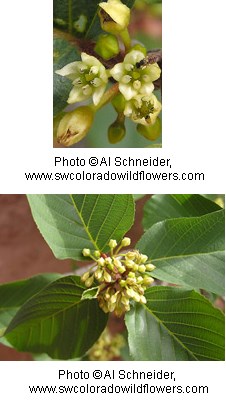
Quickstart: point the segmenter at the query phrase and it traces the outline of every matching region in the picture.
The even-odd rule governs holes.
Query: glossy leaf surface
[[[169,287],[151,287],[146,292],[147,304],[143,306],[138,304],[127,313],[125,319],[128,332],[128,337],[130,352],[134,360],[146,360],[165,361],[178,360],[182,361],[189,360],[224,360],[224,316],[221,311],[213,307],[209,301],[197,292],[190,290],[186,290]]]
[[[109,251],[107,244],[111,238],[120,240],[132,225],[134,217],[134,203],[132,195],[115,195],[111,194],[89,195],[67,195],[53,195],[29,195],[28,198],[34,220],[37,224],[40,231],[57,258],[63,259],[68,258],[86,260],[82,255],[82,248],[96,249],[103,251]]]
[[[157,223],[147,230],[140,240],[137,245],[138,249],[143,253],[149,256],[156,269],[152,272],[152,276],[164,281],[197,289],[203,289],[220,295],[224,295],[224,251],[225,247],[224,238],[224,209],[199,217],[170,219]]]
[[[25,303],[11,322],[5,334],[6,339],[19,351],[29,351],[35,353],[46,353],[51,357],[55,359],[69,359],[79,357],[86,353],[88,350],[99,337],[105,326],[107,321],[108,315],[102,312],[96,300],[81,300],[84,289],[81,285],[79,276],[67,276],[52,283],[38,293]]]

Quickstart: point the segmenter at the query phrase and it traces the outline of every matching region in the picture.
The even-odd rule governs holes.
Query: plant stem
[[[124,43],[125,49],[126,52],[130,50],[131,46],[131,40],[127,27],[126,29],[121,32],[120,31],[120,36],[123,42]]]

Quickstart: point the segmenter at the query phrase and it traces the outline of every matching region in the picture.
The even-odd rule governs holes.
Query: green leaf
[[[53,68],[53,112],[55,116],[63,110],[67,105],[67,101],[70,91],[72,87],[72,83],[70,80],[55,73],[56,70],[60,69],[69,63],[78,60],[80,60],[80,56],[77,51],[74,45],[70,44],[67,40],[60,38],[54,38],[53,47],[54,45],[53,55],[54,59]]]
[[[224,316],[221,311],[213,307],[209,301],[197,292],[190,290],[185,290],[169,287],[153,287],[148,289],[145,293],[147,300],[147,304],[143,306],[139,304],[128,312],[125,319],[128,332],[128,339],[130,352],[134,360],[166,361],[181,360],[179,361],[192,360],[224,360]]]
[[[35,276],[29,279],[12,282],[0,285],[0,335],[3,335],[7,327],[12,319],[18,311],[21,306],[30,298],[37,293],[51,282],[57,279],[62,276],[59,274],[44,274]],[[0,342],[5,343],[5,339],[1,337]]]
[[[41,233],[57,258],[63,259],[68,258],[86,260],[82,255],[82,248],[96,249],[102,251],[109,251],[107,244],[111,238],[115,239],[119,241],[132,225],[134,217],[134,203],[132,195],[115,195],[111,194],[89,195],[29,195],[28,198],[31,208],[33,217],[39,228]]]
[[[145,233],[137,244],[138,249],[149,257],[156,268],[150,275],[164,281],[197,289],[203,289],[220,295],[224,295],[224,210],[220,210],[200,217],[182,218],[167,220],[158,223],[154,225]]]
[[[54,26],[62,30],[81,38],[93,38],[97,36],[102,31],[100,25],[98,14],[98,5],[100,2],[100,0],[93,0],[87,4],[87,0],[54,0],[53,5],[53,16]],[[124,4],[131,8],[135,0],[123,0]]]
[[[176,194],[170,195],[166,194],[164,195],[155,195],[149,200],[147,202],[144,207],[144,212],[143,225],[145,230],[146,230],[156,223],[164,220],[169,218],[190,217],[200,216],[211,212],[218,211],[221,209],[218,205],[211,201],[200,195],[194,194]]]
[[[107,321],[108,315],[102,312],[96,300],[87,300],[81,301],[82,294],[84,289],[80,282],[80,277],[74,276],[67,276],[52,283],[38,293],[25,303],[11,322],[5,334],[6,339],[19,351],[27,351],[37,353],[46,353],[51,357],[55,359],[69,359],[81,356],[86,353],[93,344],[99,337],[105,326]]]

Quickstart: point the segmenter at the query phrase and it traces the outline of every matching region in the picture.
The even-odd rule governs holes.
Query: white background
[[[225,0],[163,0],[163,149],[93,149],[52,149],[52,1],[12,0],[1,4],[1,59],[0,68],[1,72],[0,167],[0,193],[121,193],[225,193],[225,169],[226,105],[225,101],[226,83],[226,70],[225,47],[226,30],[225,17]],[[24,171],[53,171],[54,155],[71,158],[109,155],[113,156],[134,157],[171,157],[176,171],[206,171],[206,181],[198,183],[184,182],[155,183],[145,182],[134,183],[127,182],[122,184],[108,181],[98,185],[84,182],[79,191],[76,184],[59,183],[25,182]],[[81,399],[63,396],[55,398],[49,396],[35,397],[28,395],[25,387],[29,382],[37,384],[44,383],[54,384],[55,368],[52,363],[13,363],[0,362],[0,379],[1,401],[26,407],[52,404],[61,406],[65,401],[68,406],[75,406]],[[181,382],[195,384],[199,381],[212,387],[211,395],[206,396],[200,395],[186,396],[144,397],[132,396],[122,400],[122,404],[134,407],[144,403],[156,403],[160,406],[197,406],[218,401],[223,405],[225,398],[223,379],[225,379],[225,363],[203,363],[170,363],[170,368],[179,367]],[[120,401],[120,397],[111,395],[100,401],[97,397],[88,396],[87,402],[95,406],[112,406]],[[132,365],[141,368],[148,363],[137,362]],[[155,367],[158,363],[150,363],[151,370]],[[77,363],[73,363],[74,371],[77,367]],[[168,363],[161,363],[162,367]]]

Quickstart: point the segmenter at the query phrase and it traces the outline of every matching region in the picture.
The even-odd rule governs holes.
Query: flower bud
[[[137,129],[138,133],[139,133],[147,139],[153,141],[157,139],[161,134],[162,127],[161,124],[161,120],[158,116],[158,118],[156,118],[155,122],[149,126],[143,125],[140,122],[137,126]]]
[[[81,277],[81,281],[84,282],[88,279],[90,275],[89,271],[85,272]]]
[[[137,279],[137,283],[139,284],[143,283],[143,279],[140,275]]]
[[[107,265],[111,265],[113,262],[111,257],[107,257],[106,259],[105,257],[105,262]]]
[[[140,273],[144,273],[146,269],[145,265],[139,265],[138,270]]]
[[[85,282],[85,286],[89,288],[90,287],[92,286],[94,280],[94,276],[92,274],[92,276],[88,278]]]
[[[117,245],[117,241],[113,239],[111,239],[108,244],[108,246],[112,249],[114,249]]]
[[[134,262],[131,260],[126,260],[125,262],[125,266],[130,269],[132,269],[134,265]]]
[[[120,266],[118,269],[119,273],[121,273],[121,274],[125,272],[126,270],[127,269],[123,266]]]
[[[150,263],[151,264],[147,264],[146,266],[146,270],[150,272],[154,270],[156,268],[155,265],[154,265]]]
[[[102,278],[103,272],[102,270],[98,269],[97,269],[94,274],[96,279],[99,280]]]
[[[131,251],[129,252],[127,252],[125,258],[126,256],[126,259],[134,260],[136,256],[136,253]]]
[[[155,280],[147,275],[145,277],[144,275],[143,285],[147,285],[145,286],[151,285],[154,281]]]
[[[57,134],[57,141],[65,146],[69,146],[74,144],[78,142],[84,138],[88,132],[92,125],[94,117],[94,113],[92,109],[88,106],[81,106],[71,112],[66,113],[60,122],[58,127]]]
[[[105,264],[105,259],[102,257],[97,260],[97,264],[100,266],[104,266]]]
[[[94,255],[96,258],[100,258],[101,254],[100,255],[100,251],[96,250],[95,252],[94,250]]]
[[[124,247],[129,246],[131,243],[131,239],[127,237],[124,237],[121,242],[121,245]]]
[[[104,271],[103,278],[104,276],[104,281],[108,283],[110,283],[112,279],[111,280],[111,276],[108,272]]]
[[[138,293],[134,291],[133,299],[137,302],[140,302],[141,297]]]
[[[118,294],[118,292],[115,293],[115,294],[111,296],[110,301],[110,303],[116,303],[117,298]]]
[[[109,143],[114,144],[120,142],[124,137],[126,133],[126,129],[124,123],[124,114],[123,117],[123,121],[121,120],[119,120],[119,115],[118,117],[115,122],[114,122],[109,126],[108,131],[108,137]]]
[[[121,268],[122,266],[122,264],[120,260],[118,259],[114,259],[114,261],[113,262],[116,267],[117,268]]]
[[[118,41],[116,37],[114,35],[110,34],[103,34],[101,35],[100,35],[97,41],[95,46],[94,51],[105,60],[108,60],[118,55],[120,51]]]
[[[91,253],[90,249],[84,248],[82,252],[83,256],[85,257],[89,257]]]
[[[120,33],[122,31],[126,29],[129,23],[130,17],[130,9],[124,4],[119,0],[108,0],[107,2],[103,2],[99,3],[100,10],[99,11],[99,15],[100,19],[101,27],[104,31],[114,34]]]
[[[145,263],[148,259],[148,256],[141,254],[140,257],[140,261],[141,263]]]
[[[145,304],[147,303],[147,301],[144,295],[141,295],[140,298],[140,303]]]

